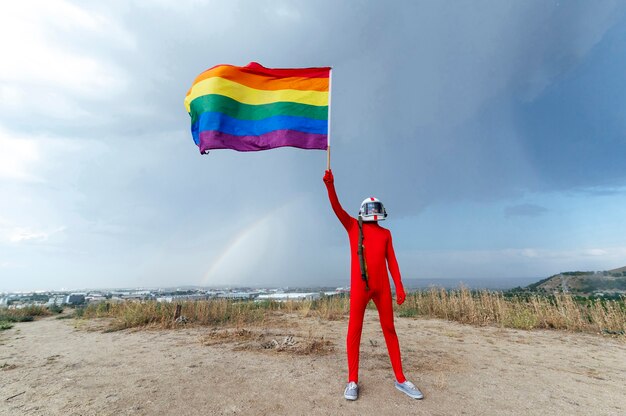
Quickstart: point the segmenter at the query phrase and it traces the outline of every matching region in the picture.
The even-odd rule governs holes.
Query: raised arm
[[[334,184],[334,178],[331,170],[326,170],[323,180],[327,188],[329,199],[333,210],[340,221],[346,230],[348,230],[351,224],[351,218],[348,213],[344,210],[339,202],[335,189]]]
[[[389,236],[387,242],[386,254],[388,267],[392,277],[395,286],[396,292],[396,300],[399,305],[403,303],[406,297],[401,278],[401,276],[398,264],[393,247],[391,234],[389,231]]]

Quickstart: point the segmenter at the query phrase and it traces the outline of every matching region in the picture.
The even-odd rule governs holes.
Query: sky
[[[333,66],[331,161],[340,202],[354,216],[364,198],[374,195],[383,201],[390,217],[381,225],[390,228],[403,279],[545,277],[568,270],[605,270],[626,265],[626,76],[626,3],[617,1],[357,1],[48,1],[2,1],[0,13],[0,291],[118,287],[197,286],[288,286],[349,285],[349,249],[347,236],[329,205],[322,179],[326,165],[326,152],[288,148],[246,153],[220,149],[201,156],[192,139],[183,99],[195,76],[218,63],[244,65],[254,60],[268,67]]]

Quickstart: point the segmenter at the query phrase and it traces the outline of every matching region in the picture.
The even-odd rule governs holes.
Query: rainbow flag
[[[208,149],[231,149],[239,151],[256,151],[288,146],[306,149],[327,149],[329,104],[330,67],[286,69],[270,69],[253,62],[246,66],[218,65],[207,70],[197,77],[186,95],[184,102],[191,119],[192,136],[201,153],[208,153]]]

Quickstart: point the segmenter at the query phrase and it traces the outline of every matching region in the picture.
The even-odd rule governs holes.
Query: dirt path
[[[375,311],[367,311],[362,343],[360,399],[349,403],[342,397],[346,372],[344,338],[347,321],[324,321],[296,316],[286,316],[262,327],[245,327],[246,331],[213,331],[209,328],[193,328],[165,331],[127,331],[104,333],[85,328],[93,323],[49,318],[34,322],[17,324],[13,329],[0,332],[0,415],[200,415],[212,414],[307,415],[311,414],[420,415],[626,415],[626,342],[599,336],[551,331],[522,331],[472,327],[443,321],[400,318],[396,319],[406,376],[424,390],[426,398],[422,401],[412,400],[393,388],[393,376]],[[310,344],[323,336],[328,344]],[[313,352],[308,355],[301,354],[309,347]]]

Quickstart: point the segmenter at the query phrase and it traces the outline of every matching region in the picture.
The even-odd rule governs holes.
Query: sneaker
[[[403,383],[395,382],[395,387],[399,390],[411,397],[415,399],[423,399],[423,395],[421,391],[412,383],[407,380]]]
[[[358,396],[358,387],[357,383],[353,382],[349,382],[344,392],[344,395],[345,399],[350,400],[357,400]]]

